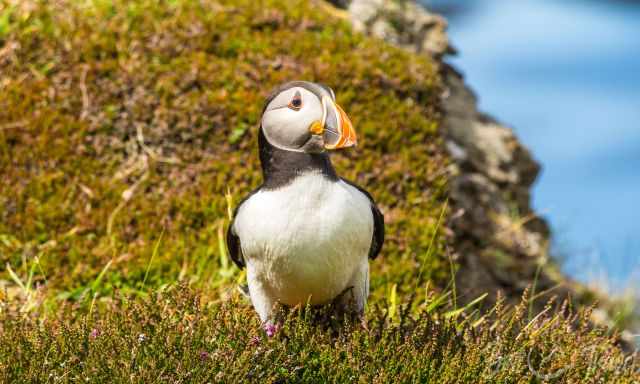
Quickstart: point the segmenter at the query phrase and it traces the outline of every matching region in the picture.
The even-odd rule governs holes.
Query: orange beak
[[[338,104],[334,104],[338,112],[340,123],[340,136],[338,142],[332,147],[325,147],[328,149],[344,148],[351,147],[357,145],[357,139],[356,134],[351,121],[348,116],[344,111]]]
[[[325,97],[322,99],[323,109],[324,109],[322,122],[314,122],[309,128],[312,133],[323,136],[324,144],[325,149],[329,150],[349,147],[357,145],[357,137],[351,121],[343,109],[330,98]]]

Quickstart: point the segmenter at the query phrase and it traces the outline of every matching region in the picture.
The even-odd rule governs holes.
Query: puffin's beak
[[[331,99],[327,97],[323,97],[322,101],[323,107],[323,117],[322,122],[314,122],[310,127],[311,133],[323,136],[324,145],[325,149],[334,149],[351,147],[357,145],[357,139],[355,131],[349,118],[342,108]]]

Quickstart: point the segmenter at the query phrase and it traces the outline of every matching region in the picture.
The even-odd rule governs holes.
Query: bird
[[[246,268],[248,295],[264,327],[275,325],[278,305],[293,307],[300,305],[321,306],[330,303],[336,303],[362,319],[369,291],[369,261],[378,257],[384,242],[384,217],[370,194],[363,188],[339,176],[331,163],[330,152],[355,146],[358,142],[351,119],[337,103],[334,91],[326,85],[305,81],[291,81],[278,86],[266,99],[262,113],[258,135],[258,151],[263,177],[262,184],[246,196],[237,206],[227,230],[226,239],[229,256],[240,269]]]

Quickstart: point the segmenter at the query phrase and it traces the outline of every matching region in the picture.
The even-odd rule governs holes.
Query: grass
[[[100,310],[87,314],[72,304],[64,304],[53,317],[25,316],[17,312],[4,312],[0,319],[0,376],[6,382],[208,382],[357,382],[520,383],[543,382],[600,382],[633,383],[640,379],[640,364],[616,348],[614,339],[606,331],[585,326],[589,313],[550,303],[545,311],[530,321],[526,317],[527,301],[512,309],[498,305],[490,316],[462,325],[462,317],[441,315],[439,310],[410,315],[408,302],[401,306],[393,319],[385,308],[373,307],[368,314],[368,330],[335,317],[319,322],[317,318],[327,315],[307,308],[291,311],[276,336],[267,339],[247,303],[230,300],[220,304],[203,304],[202,298],[186,286],[172,286],[145,299],[116,296]]]
[[[436,63],[355,33],[318,1],[161,1],[157,0],[5,1],[0,1],[0,204],[0,284],[0,380],[7,382],[183,382],[229,382],[257,380],[267,382],[500,382],[585,381],[638,382],[637,359],[623,355],[610,331],[589,326],[587,310],[552,304],[541,314],[529,313],[534,297],[523,297],[521,306],[482,308],[485,295],[458,301],[454,276],[458,266],[448,252],[447,159],[439,130],[440,81]],[[387,239],[381,257],[371,264],[371,305],[367,312],[368,330],[331,316],[326,310],[297,309],[289,314],[278,337],[266,339],[250,306],[235,294],[235,285],[245,277],[228,259],[223,234],[235,203],[261,181],[256,151],[257,123],[263,100],[273,86],[290,79],[306,79],[330,84],[354,122],[361,139],[359,148],[333,157],[338,173],[366,187],[377,200],[387,219]]]

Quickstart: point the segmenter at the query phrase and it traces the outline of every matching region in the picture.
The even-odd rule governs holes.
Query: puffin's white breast
[[[348,287],[349,282],[360,265],[367,262],[373,234],[373,218],[369,199],[355,188],[342,181],[333,181],[318,173],[309,173],[298,177],[290,184],[277,190],[260,190],[241,205],[235,220],[235,231],[240,240],[243,255],[247,264],[249,278],[258,279],[282,303],[292,305],[309,301],[313,304],[321,304],[331,300]]]

